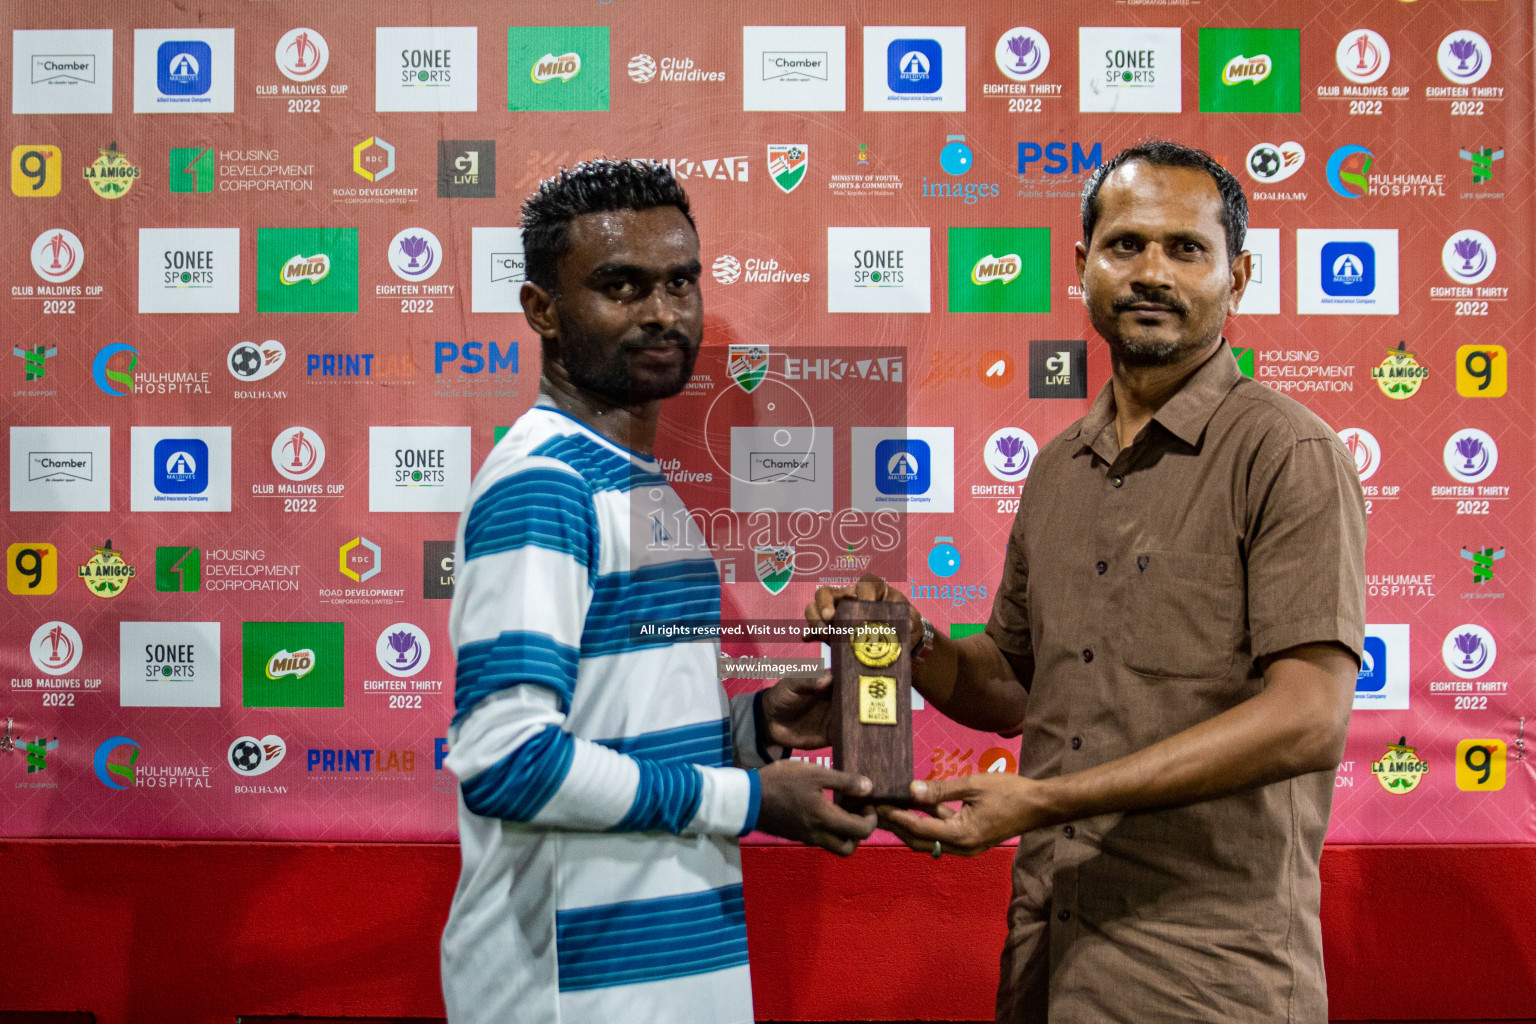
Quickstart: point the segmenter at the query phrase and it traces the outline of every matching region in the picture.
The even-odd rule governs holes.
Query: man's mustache
[[[1132,295],[1117,297],[1112,304],[1112,311],[1117,314],[1137,311],[1134,307],[1141,306],[1159,306],[1172,312],[1182,317],[1187,315],[1189,311],[1188,306],[1177,298],[1171,295],[1153,297]]]
[[[698,347],[699,343],[692,340],[682,333],[677,331],[670,331],[663,334],[652,336],[639,340],[623,342],[623,347],[627,349],[658,349],[676,347],[692,349]]]

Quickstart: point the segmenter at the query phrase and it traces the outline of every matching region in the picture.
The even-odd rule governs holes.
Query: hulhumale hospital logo
[[[140,753],[140,745],[127,736],[117,736],[109,739],[98,746],[93,759],[93,767],[98,780],[110,789],[121,790],[132,788],[136,783],[136,767]],[[118,753],[125,750],[126,756]],[[111,760],[117,754],[117,761]]]
[[[1359,198],[1370,194],[1369,174],[1374,156],[1371,150],[1359,145],[1348,144],[1337,148],[1330,157],[1326,167],[1326,177],[1331,188],[1338,194],[1347,198]]]

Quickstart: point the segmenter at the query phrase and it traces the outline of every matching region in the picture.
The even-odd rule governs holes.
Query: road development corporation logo
[[[843,111],[846,107],[846,26],[750,26],[743,26],[743,111]]]
[[[387,627],[379,636],[376,642],[376,657],[381,668],[395,677],[406,678],[414,676],[424,669],[430,658],[431,644],[426,632],[411,623],[399,622]]]
[[[360,141],[352,147],[353,159],[353,172],[369,181],[377,182],[391,175],[396,170],[395,147],[390,142],[376,136],[371,136]]]
[[[134,113],[230,113],[234,111],[234,29],[179,29],[137,29],[134,33]]]
[[[49,29],[45,30],[13,30],[12,35],[12,114],[111,114],[113,109],[113,31],[109,29],[70,30]]]
[[[1389,793],[1406,794],[1416,788],[1422,778],[1430,769],[1429,762],[1417,755],[1416,748],[1406,745],[1406,737],[1402,737],[1396,744],[1389,744],[1381,760],[1372,762],[1372,773]]]
[[[1017,82],[1028,82],[1040,77],[1048,68],[1052,56],[1049,43],[1044,35],[1033,28],[1019,27],[1009,30],[999,37],[994,52],[995,61],[998,68],[1007,78]]]
[[[966,27],[912,27],[864,26],[864,110],[869,111],[964,111],[966,107]]]
[[[1366,626],[1361,664],[1357,677],[1353,704],[1354,710],[1401,710],[1409,708],[1410,650],[1408,624],[1371,624]]]
[[[755,569],[758,580],[773,596],[783,591],[794,575],[795,548],[790,545],[755,547]]]
[[[1362,428],[1346,428],[1338,432],[1338,436],[1353,459],[1359,478],[1362,483],[1375,474],[1380,467],[1382,455],[1379,443],[1373,434]]]
[[[515,27],[508,28],[507,90],[509,110],[607,111],[609,107],[609,28],[605,26]]]
[[[66,229],[50,228],[36,238],[31,248],[31,263],[38,276],[47,282],[58,283],[67,282],[76,276],[83,267],[84,254],[83,246],[78,237]]]
[[[771,144],[767,146],[767,158],[770,177],[778,188],[786,194],[792,192],[803,182],[808,165],[808,145],[802,144]]]
[[[120,705],[125,707],[220,707],[220,622],[119,622],[120,642]]]
[[[1416,394],[1429,375],[1429,370],[1417,362],[1416,353],[1406,350],[1406,342],[1400,342],[1396,348],[1388,349],[1386,357],[1379,365],[1371,368],[1371,375],[1384,395],[1395,400],[1404,400]]]
[[[1298,113],[1300,109],[1300,33],[1298,29],[1200,28],[1199,33],[1199,76],[1200,110],[1206,112]]]
[[[983,459],[987,469],[995,478],[1007,482],[1020,482],[1026,478],[1038,452],[1038,445],[1030,433],[1021,429],[1012,427],[999,429],[989,437],[983,448]]]
[[[1444,465],[1453,478],[1462,483],[1473,484],[1485,480],[1493,473],[1498,461],[1498,448],[1492,437],[1484,431],[1469,428],[1454,433],[1446,442],[1443,453]]]
[[[325,39],[318,31],[308,28],[297,28],[287,31],[278,41],[275,51],[275,60],[278,68],[285,77],[294,82],[310,82],[324,72],[329,62],[329,48]]]
[[[1382,78],[1390,66],[1391,50],[1384,37],[1371,29],[1357,29],[1346,34],[1341,38],[1336,49],[1336,65],[1340,73],[1349,81],[1356,84],[1371,84]]]
[[[43,623],[34,632],[29,643],[29,653],[34,666],[40,671],[52,676],[62,676],[72,671],[79,663],[83,655],[83,642],[79,633],[73,626],[66,622],[55,620]]]
[[[1441,253],[1442,265],[1449,277],[1458,283],[1470,285],[1480,283],[1492,275],[1497,262],[1497,253],[1492,240],[1482,232],[1469,229],[1457,232],[1447,239]]]
[[[1293,176],[1305,163],[1305,150],[1298,142],[1290,141],[1279,144],[1261,142],[1250,149],[1245,164],[1250,178],[1261,184],[1273,184]]]
[[[247,622],[242,625],[243,707],[344,707],[343,624],[319,622]]]
[[[339,570],[341,574],[357,582],[365,582],[378,574],[382,568],[382,548],[366,537],[358,536],[344,543],[339,549]]]
[[[285,429],[276,436],[271,447],[271,457],[274,468],[289,481],[306,481],[315,476],[324,465],[326,452],[325,445],[320,435],[310,428],[296,426]]]
[[[1492,671],[1497,655],[1497,645],[1491,633],[1486,629],[1475,624],[1466,623],[1452,629],[1446,636],[1442,644],[1442,660],[1448,670],[1462,679],[1476,679]]]
[[[402,230],[393,237],[388,249],[388,257],[391,270],[403,280],[412,281],[427,280],[436,274],[442,262],[443,254],[442,245],[432,232],[420,227],[413,227]]]
[[[231,769],[239,775],[249,777],[265,774],[278,766],[286,756],[286,742],[273,733],[262,737],[240,736],[229,745],[226,759]]]
[[[1079,50],[1080,67],[1079,107],[1081,112],[1181,112],[1181,32],[1180,28],[1102,27],[1079,27]]]
[[[263,342],[240,341],[235,344],[227,355],[226,366],[232,376],[241,382],[250,383],[264,379],[274,373],[283,363],[286,358],[286,350],[282,343],[271,338]]]
[[[1437,60],[1442,74],[1453,83],[1469,85],[1479,81],[1490,71],[1492,60],[1491,47],[1483,36],[1470,30],[1460,30],[1450,34],[1441,41],[1437,51]]]
[[[443,111],[476,111],[478,98],[478,28],[472,27],[421,26],[417,27],[376,27],[375,108],[379,112],[394,111],[436,112]]]

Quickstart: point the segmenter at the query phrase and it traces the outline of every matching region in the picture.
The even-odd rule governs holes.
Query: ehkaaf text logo
[[[106,149],[99,149],[97,158],[83,170],[82,176],[93,192],[101,198],[115,199],[126,195],[140,176],[142,170],[117,149],[117,144],[114,140]]]
[[[1431,765],[1417,754],[1416,748],[1408,746],[1404,735],[1396,744],[1389,744],[1381,760],[1372,762],[1372,772],[1388,793],[1405,794],[1416,788],[1423,776],[1429,772]]]
[[[109,538],[102,547],[93,548],[94,553],[85,564],[78,566],[77,573],[90,592],[99,598],[112,598],[121,594],[136,574],[136,567],[126,561],[122,553],[112,547],[112,543]]]

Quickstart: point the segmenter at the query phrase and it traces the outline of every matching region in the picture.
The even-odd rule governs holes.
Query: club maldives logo
[[[399,622],[387,627],[379,636],[376,642],[376,655],[379,666],[392,675],[401,678],[408,678],[417,674],[426,666],[431,654],[430,640],[423,630],[411,623]]]
[[[1040,77],[1048,68],[1051,56],[1050,46],[1043,34],[1034,29],[1026,27],[1016,27],[1002,34],[996,45],[994,54],[997,67],[1008,78],[1017,82],[1028,82]]]
[[[1403,400],[1415,395],[1429,375],[1429,370],[1417,362],[1416,353],[1406,350],[1406,341],[1400,341],[1396,348],[1388,349],[1386,357],[1378,366],[1372,367],[1371,375],[1384,395],[1392,399]]]
[[[411,227],[398,232],[391,241],[388,250],[388,257],[391,270],[399,277],[408,281],[417,281],[429,279],[437,273],[442,260],[443,247],[433,232],[420,227]]]
[[[1467,30],[1460,30],[1447,35],[1441,42],[1437,50],[1437,60],[1442,74],[1453,83],[1472,84],[1481,80],[1491,68],[1492,52],[1487,40],[1478,33]]]
[[[741,264],[737,258],[729,254],[722,254],[713,261],[711,267],[711,274],[717,282],[723,285],[729,285],[735,283],[741,276]]]
[[[270,376],[282,365],[287,353],[281,342],[270,339],[260,343],[242,341],[235,344],[228,354],[226,364],[232,376],[244,382],[255,382]]]
[[[271,457],[273,465],[283,477],[293,481],[305,481],[315,476],[324,465],[326,452],[323,440],[313,429],[295,426],[280,432],[271,445]]]
[[[755,570],[758,579],[770,594],[777,595],[788,585],[794,573],[795,548],[790,545],[755,547]]]
[[[1331,188],[1339,195],[1349,198],[1359,198],[1370,194],[1369,174],[1374,156],[1373,152],[1365,147],[1353,144],[1347,144],[1337,148],[1331,155],[1326,167],[1326,178]]]
[[[983,458],[987,469],[995,478],[1008,482],[1022,481],[1026,478],[1038,452],[1038,446],[1031,433],[1017,428],[1003,428],[993,433],[984,445]]]
[[[1341,74],[1353,84],[1371,84],[1383,77],[1390,66],[1391,52],[1386,40],[1378,33],[1369,29],[1358,29],[1343,35],[1336,49],[1336,65]]]
[[[1493,163],[1504,158],[1505,153],[1503,148],[1484,147],[1477,149],[1468,149],[1464,148],[1459,150],[1459,158],[1468,161],[1472,164],[1472,184],[1481,184],[1490,180],[1493,174]]]
[[[82,176],[93,192],[101,198],[114,199],[126,195],[140,176],[141,169],[128,160],[126,156],[118,151],[115,140],[105,149],[98,150],[98,157],[82,171]]]
[[[1455,432],[1446,442],[1443,453],[1443,462],[1450,475],[1459,482],[1471,484],[1485,480],[1494,472],[1498,461],[1498,448],[1492,437],[1484,431],[1470,428]]]
[[[1461,284],[1477,284],[1487,279],[1493,273],[1497,260],[1497,253],[1491,238],[1479,231],[1469,229],[1457,232],[1447,239],[1442,249],[1442,265],[1448,276],[1454,281]]]
[[[273,733],[262,737],[242,736],[233,741],[227,751],[227,764],[239,775],[248,777],[262,775],[276,768],[286,756],[286,743]]]
[[[808,164],[808,145],[803,144],[768,144],[767,149],[767,158],[770,177],[778,188],[786,194],[792,192],[803,182]]]
[[[1372,761],[1372,773],[1389,793],[1405,794],[1415,789],[1424,775],[1430,771],[1430,764],[1418,755],[1415,748],[1407,745],[1405,735],[1395,744],[1389,744],[1381,760]]]
[[[33,268],[42,279],[55,283],[67,282],[76,276],[83,266],[83,246],[78,237],[66,229],[53,228],[42,232],[33,243],[31,250],[31,260]]]
[[[1460,557],[1473,563],[1473,583],[1482,583],[1492,580],[1494,573],[1494,562],[1505,558],[1506,552],[1504,547],[1494,548],[1488,547],[1477,549],[1470,549],[1463,547],[1460,552]]]
[[[121,594],[136,573],[136,567],[128,563],[121,552],[112,548],[112,543],[109,538],[102,547],[95,547],[93,556],[77,569],[78,575],[91,593],[100,598],[112,598]]]
[[[1306,155],[1303,146],[1293,140],[1280,144],[1262,142],[1254,146],[1248,153],[1246,164],[1249,175],[1256,181],[1266,184],[1278,183],[1292,176],[1304,165]]]
[[[78,665],[83,655],[83,642],[78,631],[68,623],[56,620],[44,623],[34,631],[29,646],[29,652],[33,663],[38,670],[50,675],[59,676],[68,673]]]
[[[140,745],[134,740],[125,736],[115,736],[99,745],[93,759],[93,767],[98,780],[110,789],[123,790],[136,786],[136,767],[140,753]],[[126,760],[112,761],[113,756],[126,747]]]
[[[766,376],[768,368],[769,345],[732,344],[729,348],[727,371],[732,380],[745,392],[750,393],[758,387]]]
[[[1497,656],[1497,645],[1492,634],[1486,629],[1476,624],[1466,623],[1451,629],[1442,642],[1442,660],[1447,669],[1461,679],[1473,679],[1483,676],[1492,670]]]
[[[1346,428],[1338,432],[1338,436],[1353,459],[1359,478],[1362,483],[1375,474],[1380,466],[1382,455],[1379,443],[1372,433],[1362,428]]]
[[[325,39],[318,31],[308,28],[296,28],[288,31],[278,41],[275,53],[277,66],[283,75],[293,82],[309,82],[316,78],[326,69],[329,58],[329,48]]]

